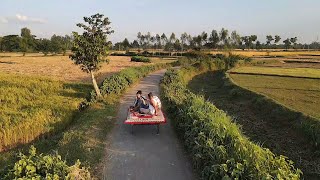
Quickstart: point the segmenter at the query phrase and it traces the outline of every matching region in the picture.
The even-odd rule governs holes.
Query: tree
[[[157,48],[161,48],[161,38],[159,34],[156,34],[155,38],[156,40]]]
[[[266,38],[267,39],[266,44],[269,45],[271,44],[271,40],[272,42],[274,39],[271,35],[267,35]]]
[[[176,40],[175,32],[174,34],[173,32],[170,36],[169,41],[172,45]]]
[[[212,31],[209,38],[210,47],[212,48],[216,48],[218,44],[220,41],[220,39],[217,31],[216,30],[212,30]]]
[[[231,36],[231,43],[233,47],[238,47],[239,46],[241,42],[241,38],[239,34],[235,31],[232,31]]]
[[[290,42],[293,44],[293,48],[295,48],[297,44],[297,37],[293,37],[295,38],[290,38]]]
[[[259,50],[260,50],[262,46],[260,41],[257,41],[256,44],[256,49]]]
[[[222,28],[220,32],[220,39],[224,44],[224,46],[228,46],[228,30],[223,28]]]
[[[4,38],[0,37],[0,52],[4,51],[3,50],[2,43],[2,39]]]
[[[280,43],[281,37],[279,35],[275,35],[274,42],[276,45],[279,41]]]
[[[287,51],[290,47],[291,43],[291,42],[289,38],[287,38],[287,39],[283,41],[284,45]]]
[[[165,46],[168,40],[166,35],[163,33],[161,36],[162,46]]]
[[[253,47],[253,41],[254,43],[257,39],[257,36],[256,35],[252,35],[249,37],[250,41],[250,45],[253,49],[252,45]]]
[[[201,46],[206,45],[208,41],[208,34],[206,32],[202,32],[201,37],[202,39]]]
[[[2,38],[2,49],[3,51],[14,52],[20,51],[21,47],[20,49],[21,43],[21,38],[17,35],[7,35]]]
[[[52,50],[51,43],[51,41],[47,39],[40,39],[38,42],[38,50],[42,52],[45,56]]]
[[[100,90],[98,86],[93,72],[97,71],[100,67],[101,63],[107,61],[106,56],[109,49],[110,44],[107,40],[108,36],[109,35],[114,32],[110,26],[111,23],[108,18],[103,15],[98,13],[89,17],[83,17],[85,24],[79,23],[76,25],[85,31],[81,34],[76,33],[78,32],[73,32],[74,40],[74,45],[72,49],[73,54],[69,57],[73,60],[76,65],[80,65],[81,69],[86,72],[91,74],[91,77],[94,88],[98,98],[102,97]]]
[[[139,48],[140,46],[138,41],[136,40],[135,40],[131,43],[131,47],[134,48]]]
[[[127,50],[130,48],[130,44],[127,38],[126,37],[122,43],[122,45],[126,51]]]
[[[51,38],[51,48],[50,50],[51,52],[57,54],[62,52],[67,50],[65,48],[63,45],[64,45],[64,37],[60,36],[58,36],[54,34]]]
[[[25,27],[21,29],[21,38],[20,49],[23,53],[24,56],[26,52],[32,51],[34,50],[35,42],[34,37],[31,33],[31,30]]]
[[[185,48],[188,37],[188,35],[185,31],[182,35],[181,33],[180,41],[181,39],[181,48],[183,52],[184,50],[184,46]]]
[[[176,39],[175,43],[174,41],[173,47],[176,51],[180,51],[181,49],[181,44],[179,40],[180,39]]]

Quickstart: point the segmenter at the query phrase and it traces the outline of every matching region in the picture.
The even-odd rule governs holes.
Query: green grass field
[[[232,71],[232,72],[243,73],[261,74],[280,75],[287,76],[302,77],[319,78],[320,80],[320,71],[319,69],[307,68],[294,68],[268,67],[254,66],[250,66],[252,67],[240,67],[233,70]]]
[[[271,76],[255,75],[235,74],[231,74],[231,78],[240,86],[244,87],[250,90],[263,94],[290,108],[304,113],[320,119],[320,113],[319,109],[320,105],[320,80],[314,79],[306,79],[287,77],[279,77]]]
[[[0,74],[0,99],[1,103],[0,110],[0,139],[2,140],[0,144],[0,151],[6,150],[21,144],[29,143],[42,135],[63,130],[72,121],[75,114],[78,110],[79,103],[83,101],[91,88],[91,84],[78,84],[66,83],[45,78],[6,74]]]

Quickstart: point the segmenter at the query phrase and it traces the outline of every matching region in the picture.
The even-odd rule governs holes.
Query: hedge
[[[192,156],[193,165],[198,172],[201,179],[299,179],[302,173],[299,169],[295,169],[292,161],[281,155],[277,156],[268,149],[256,145],[243,135],[238,126],[222,111],[218,109],[212,104],[208,102],[202,97],[194,94],[186,88],[186,83],[195,75],[205,71],[217,69],[214,63],[199,63],[194,66],[186,67],[179,70],[174,70],[168,71],[165,75],[161,85],[162,95],[166,109],[167,114],[171,120],[173,125],[184,143],[188,151]]]
[[[151,63],[151,60],[149,58],[141,56],[133,56],[132,58],[131,56],[131,61],[136,62],[140,62]]]

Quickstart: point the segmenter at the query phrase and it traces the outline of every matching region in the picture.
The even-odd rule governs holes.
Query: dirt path
[[[230,88],[224,87],[223,74],[216,72],[209,72],[197,76],[191,80],[188,86],[193,92],[202,94],[218,108],[224,111],[229,115],[232,116],[234,121],[238,124],[240,124],[242,130],[247,137],[265,147],[269,148],[273,153],[285,155],[295,162],[295,166],[301,169],[304,173],[304,179],[320,179],[320,156],[314,149],[312,145],[308,143],[309,141],[305,136],[297,131],[290,122],[287,122],[280,117],[274,120],[274,117],[266,116],[255,111],[255,106],[251,104],[251,98],[243,95],[236,98],[230,98]]]
[[[159,96],[159,82],[166,70],[161,70],[150,75],[145,78],[138,84],[128,90],[122,98],[115,127],[109,135],[109,144],[106,150],[107,158],[104,170],[104,179],[111,180],[162,180],[166,179],[183,180],[188,180],[195,179],[193,175],[192,167],[184,153],[183,148],[179,143],[169,122],[166,124],[160,126],[160,134],[156,135],[156,126],[134,126],[134,134],[130,134],[131,126],[122,124],[127,114],[127,108],[133,103],[136,91],[141,89],[144,95],[151,92]]]

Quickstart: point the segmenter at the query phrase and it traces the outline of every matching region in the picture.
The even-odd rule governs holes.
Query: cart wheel
[[[131,134],[133,134],[134,125],[131,125]]]
[[[159,135],[160,131],[160,124],[157,124],[157,135]]]

